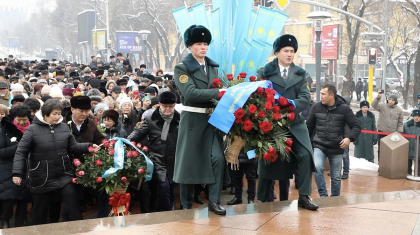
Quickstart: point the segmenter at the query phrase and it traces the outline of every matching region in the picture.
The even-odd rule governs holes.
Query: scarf
[[[170,124],[173,118],[173,115],[175,114],[168,115],[164,115],[161,111],[161,109],[159,109],[159,112],[161,116],[164,120],[165,122],[163,126],[161,136],[161,140],[162,140],[166,141],[169,130]]]
[[[30,126],[30,122],[28,121],[27,125],[23,127],[18,125],[15,119],[13,121],[14,126],[15,125],[17,129],[23,133],[24,133],[27,128],[28,127]]]

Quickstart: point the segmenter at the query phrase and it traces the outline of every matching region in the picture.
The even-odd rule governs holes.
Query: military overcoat
[[[215,184],[215,178],[213,173],[211,161],[212,147],[214,135],[216,135],[221,147],[222,145],[222,138],[219,131],[208,122],[210,115],[205,113],[198,113],[186,111],[182,111],[179,127],[178,140],[176,150],[174,177],[174,182],[184,184]],[[174,80],[179,92],[182,104],[186,106],[202,108],[215,108],[211,100],[218,99],[219,89],[210,89],[214,79],[218,77],[217,68],[219,65],[207,57],[205,59],[207,76],[201,68],[199,62],[189,53],[182,61],[182,64],[176,65],[174,72]]]
[[[273,89],[286,98],[293,100],[297,106],[294,112],[296,116],[290,127],[290,131],[294,141],[298,141],[307,149],[311,156],[311,166],[313,168],[308,170],[316,171],[312,156],[313,152],[308,130],[306,126],[304,117],[300,113],[308,107],[310,103],[310,92],[306,77],[305,78],[306,71],[298,66],[291,64],[289,69],[288,80],[282,77],[280,72],[277,57],[274,60],[258,70],[258,79],[263,79],[270,80],[273,84]],[[293,177],[295,159],[292,156],[292,162],[281,161],[279,160],[269,164],[265,164],[263,160],[259,160],[258,167],[258,173],[260,177],[273,180],[284,179],[289,179]]]

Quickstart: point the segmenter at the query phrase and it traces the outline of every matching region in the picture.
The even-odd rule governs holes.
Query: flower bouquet
[[[135,180],[142,180],[144,176],[146,181],[151,180],[153,169],[153,164],[147,156],[148,152],[148,147],[122,138],[115,138],[110,140],[103,140],[101,145],[102,149],[94,154],[93,147],[89,147],[89,153],[84,156],[85,161],[83,163],[78,159],[73,159],[73,163],[76,168],[76,174],[77,178],[73,178],[72,182],[101,191],[105,190],[111,196],[109,204],[113,207],[115,215],[124,212],[124,214],[128,214],[128,205],[131,194],[125,193],[130,181]]]
[[[249,157],[256,157],[264,160],[267,164],[275,161],[279,158],[283,161],[290,161],[290,154],[293,141],[289,137],[290,133],[289,129],[291,123],[295,117],[294,109],[295,109],[294,103],[283,97],[274,90],[270,81],[260,81],[256,82],[254,76],[249,77],[250,82],[245,82],[246,73],[240,73],[236,82],[235,79],[230,80],[231,75],[227,75],[228,85],[234,84],[234,87],[229,88],[218,103],[218,107],[223,102],[228,105],[220,107],[222,113],[224,112],[226,119],[226,111],[233,113],[232,122],[234,123],[229,126],[226,122],[217,117],[217,106],[209,122],[219,128],[217,122],[220,122],[228,127],[223,129],[228,135],[228,146],[225,152],[226,160],[234,166],[238,164],[238,155],[243,146]],[[241,100],[244,104],[239,104]]]

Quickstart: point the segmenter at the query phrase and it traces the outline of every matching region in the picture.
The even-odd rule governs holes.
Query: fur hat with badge
[[[361,101],[360,104],[360,108],[365,107],[363,106],[367,106],[369,109],[369,102],[367,101]]]
[[[90,109],[91,109],[91,99],[87,96],[75,96],[70,99],[70,103],[72,108],[85,109],[83,110]]]
[[[98,89],[93,89],[89,90],[86,94],[86,96],[88,96],[91,100],[92,101],[102,102],[102,98],[101,93]]]
[[[292,35],[288,34],[284,34],[276,39],[273,44],[273,48],[274,52],[278,52],[279,51],[283,48],[289,46],[293,48],[294,48],[295,53],[297,52],[298,48],[298,44],[296,38]]]
[[[194,43],[203,42],[207,43],[209,45],[212,39],[212,36],[209,30],[205,27],[201,25],[192,25],[185,31],[184,36],[184,43],[186,47],[193,45]]]

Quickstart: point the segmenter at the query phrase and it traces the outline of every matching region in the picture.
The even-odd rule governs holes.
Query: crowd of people
[[[320,197],[340,196],[341,180],[348,177],[348,148],[351,141],[355,144],[355,155],[373,162],[373,146],[383,137],[360,132],[366,130],[390,132],[396,131],[412,134],[420,134],[420,110],[413,111],[413,119],[403,125],[403,114],[395,96],[389,96],[386,103],[379,102],[381,94],[372,103],[372,107],[379,111],[378,125],[367,101],[360,102],[360,110],[355,115],[345,99],[337,94],[337,90],[332,84],[325,84],[321,90],[321,102],[313,102],[313,92],[307,84],[307,72],[292,62],[299,43],[294,36],[286,34],[276,39],[273,44],[275,59],[258,70],[258,78],[271,80],[275,90],[296,104],[295,112],[296,116],[290,128],[293,158],[289,163],[278,161],[266,165],[262,159],[251,159],[242,151],[239,157],[239,169],[234,170],[225,164],[223,135],[208,123],[209,114],[214,106],[212,99],[221,99],[224,89],[210,89],[214,77],[218,77],[217,63],[205,56],[211,40],[211,32],[203,26],[192,25],[184,33],[184,43],[190,52],[174,70],[174,75],[166,74],[159,68],[154,74],[143,64],[133,69],[128,58],[119,53],[106,63],[93,55],[88,65],[53,60],[19,61],[11,55],[0,62],[0,217],[2,229],[10,227],[9,221],[15,212],[15,227],[42,224],[83,219],[82,213],[96,202],[98,218],[109,216],[109,195],[103,192],[71,183],[74,173],[72,160],[76,158],[82,160],[89,146],[98,152],[102,140],[120,137],[149,146],[154,168],[152,180],[141,184],[140,188],[129,187],[133,200],[139,200],[142,213],[192,208],[194,201],[203,205],[202,190],[206,193],[209,211],[225,216],[226,210],[221,204],[221,191],[229,186],[234,197],[228,204],[233,205],[242,203],[243,180],[244,174],[248,182],[248,203],[274,201],[277,197],[274,188],[275,181],[279,180],[279,200],[288,200],[290,179],[295,178],[295,186],[299,193],[298,206],[310,210],[317,210],[318,206],[309,197],[312,191],[311,180],[313,172]],[[327,191],[324,173],[324,163],[327,157],[330,163],[331,193]],[[32,222],[27,221],[27,205],[32,204]],[[409,167],[413,160],[415,143],[411,141]],[[179,188],[180,205],[175,205],[175,191]],[[106,126],[103,134],[97,127],[101,122]],[[355,86],[358,101],[360,97],[359,87]]]

